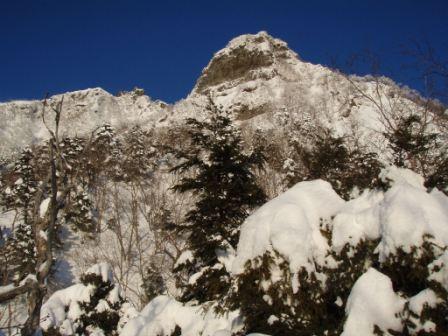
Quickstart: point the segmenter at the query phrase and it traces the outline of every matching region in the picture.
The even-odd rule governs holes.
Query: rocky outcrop
[[[279,63],[297,59],[297,55],[289,49],[286,43],[278,39],[273,38],[264,31],[254,35],[243,35],[234,39],[223,49],[216,53],[208,65],[203,71],[201,76],[198,80],[194,92],[199,93],[207,93],[210,88],[222,85],[228,87],[228,85],[237,85],[249,81],[259,79],[268,80],[279,74],[276,68]]]

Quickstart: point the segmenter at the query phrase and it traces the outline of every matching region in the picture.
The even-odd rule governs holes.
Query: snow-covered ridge
[[[61,122],[61,135],[78,135],[87,133],[100,124],[108,123],[118,128],[136,124],[148,128],[168,125],[181,122],[186,116],[200,116],[211,97],[217,105],[232,112],[242,125],[278,130],[284,128],[285,123],[304,122],[318,123],[329,126],[341,135],[350,134],[356,129],[361,143],[368,144],[381,153],[384,139],[379,136],[384,128],[383,113],[408,111],[418,111],[421,107],[400,93],[404,91],[391,80],[385,79],[380,83],[368,77],[345,76],[326,67],[305,62],[282,41],[264,32],[239,36],[230,41],[226,47],[216,53],[203,71],[191,93],[184,99],[172,105],[152,100],[138,90],[115,96],[98,87],[64,94],[64,109]],[[42,100],[29,101],[14,101],[0,104],[0,149],[5,156],[29,144],[46,138],[48,134],[41,120]],[[378,106],[364,95],[369,95],[386,106],[393,106],[394,111],[378,111]],[[61,100],[62,95],[56,95],[48,100],[54,106]]]
[[[86,135],[93,131],[97,126],[107,123],[117,128],[130,126],[134,124],[144,124],[150,127],[165,117],[169,113],[165,104],[152,100],[144,94],[137,94],[133,91],[121,95],[117,97],[100,88],[88,89],[60,94],[50,97],[47,102],[46,115],[46,121],[51,128],[53,126],[52,107],[56,107],[63,98],[60,135],[66,136]],[[30,101],[14,101],[0,104],[0,150],[4,155],[8,155],[19,149],[36,142],[48,138],[48,133],[42,120],[43,100],[34,100]]]

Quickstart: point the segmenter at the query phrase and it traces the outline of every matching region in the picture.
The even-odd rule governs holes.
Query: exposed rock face
[[[222,84],[225,88],[229,88],[229,84],[234,86],[252,80],[260,79],[269,80],[280,73],[276,68],[280,62],[294,61],[298,57],[295,53],[289,49],[286,43],[278,39],[273,38],[265,32],[261,32],[255,35],[243,35],[232,40],[227,47],[216,53],[209,64],[203,71],[201,76],[197,82],[194,92],[199,93],[207,93],[211,87],[218,87]]]
[[[281,96],[280,88],[289,80],[296,80],[294,67],[299,61],[297,54],[288,48],[286,43],[269,35],[264,31],[254,35],[249,34],[240,36],[230,41],[225,48],[217,52],[204,70],[190,96],[209,95],[226,108],[232,110],[239,120],[247,120],[271,110]]]

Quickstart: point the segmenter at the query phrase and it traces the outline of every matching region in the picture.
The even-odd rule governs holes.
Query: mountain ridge
[[[232,39],[224,48],[216,52],[207,65],[188,96],[171,105],[159,100],[153,100],[140,89],[114,96],[101,88],[94,88],[54,95],[48,99],[50,105],[55,104],[64,97],[64,111],[61,124],[63,134],[71,136],[89,133],[98,125],[106,123],[119,128],[138,124],[147,128],[162,127],[180,123],[187,117],[195,116],[200,118],[210,98],[223,109],[230,111],[241,124],[264,129],[276,129],[284,126],[285,117],[289,123],[311,120],[333,127],[338,134],[349,134],[354,124],[361,129],[361,139],[371,139],[373,134],[385,131],[381,120],[381,113],[373,100],[399,102],[415,109],[422,109],[403,94],[419,96],[416,92],[401,88],[388,78],[348,76],[323,66],[302,61],[296,52],[292,51],[284,41],[277,39],[263,31],[256,34],[245,34]],[[6,156],[11,155],[25,146],[45,139],[48,133],[41,121],[42,100],[20,101],[0,103],[0,114],[4,121],[0,128],[0,149]]]

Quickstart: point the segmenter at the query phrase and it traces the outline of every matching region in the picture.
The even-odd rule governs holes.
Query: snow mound
[[[385,198],[381,205],[381,212],[380,212],[382,239],[378,247],[378,251],[380,256],[380,261],[384,260],[388,255],[395,252],[397,248],[401,247],[405,252],[410,252],[411,246],[421,246],[424,240],[425,236],[430,235],[437,245],[448,246],[448,208],[441,203],[438,197],[433,194],[407,184],[400,184],[393,187],[385,194]]]
[[[370,239],[381,239],[377,249],[380,261],[384,260],[391,254],[395,253],[399,247],[409,253],[413,246],[420,247],[426,239],[430,239],[435,243],[441,246],[448,246],[448,199],[444,194],[437,190],[428,193],[422,186],[418,175],[406,170],[401,170],[399,174],[395,174],[395,179],[391,188],[386,193],[371,191],[366,192],[359,197],[346,203],[336,215],[333,221],[332,248],[337,252],[341,250],[346,243],[356,246],[360,241]]]
[[[120,335],[123,336],[170,335],[178,326],[181,330],[183,336],[195,336],[199,335],[206,336],[229,335],[238,327],[238,312],[234,312],[223,316],[217,316],[213,313],[213,309],[204,310],[202,306],[193,306],[185,305],[167,296],[163,295],[155,298],[146,306],[138,316],[130,321],[123,329]]]
[[[395,331],[402,331],[401,319],[397,316],[402,310],[406,301],[398,296],[393,290],[391,280],[385,275],[371,268],[367,272],[360,277],[354,285],[347,302],[346,310],[347,318],[342,336],[356,336],[360,335],[367,336],[375,336],[374,329],[377,326],[384,331],[391,329]]]
[[[301,267],[310,268],[310,261],[314,260],[322,265],[329,248],[327,241],[320,231],[320,219],[328,218],[335,214],[344,205],[344,201],[338,196],[329,183],[321,180],[299,183],[281,195],[267,203],[260,208],[245,221],[241,228],[241,232],[236,255],[232,268],[233,275],[243,273],[246,262],[264,254],[268,250],[273,249],[278,252],[289,261],[291,272],[296,273]]]
[[[416,173],[409,169],[393,166],[389,166],[381,171],[380,178],[385,181],[389,180],[394,184],[408,184],[416,188],[425,189],[424,184],[424,178],[420,175]]]
[[[356,246],[360,241],[368,239],[376,239],[380,237],[380,211],[381,209],[379,205],[384,198],[383,192],[371,192],[369,191],[364,193],[357,198],[346,203],[346,204],[334,218],[333,222],[332,245],[333,250],[340,252],[343,247],[348,243],[352,246]]]
[[[82,312],[78,302],[89,300],[93,288],[84,286],[83,284],[76,284],[65,289],[60,290],[54,293],[43,305],[41,311],[41,322],[40,324],[43,330],[47,330],[51,327],[60,326],[60,330],[66,335],[74,334],[73,326],[70,321],[79,318]]]
[[[94,302],[94,311],[99,312],[111,311],[117,305],[121,305],[120,310],[120,325],[136,315],[136,310],[125,301],[122,305],[121,290],[119,286],[115,285],[106,292],[104,298],[97,298],[97,302],[93,298],[98,288],[92,283],[78,283],[67,288],[57,291],[42,305],[41,312],[41,320],[40,325],[43,330],[47,331],[51,328],[57,329],[62,335],[74,335],[78,332],[77,329],[81,316],[90,313],[85,311],[85,303],[90,303]],[[93,274],[100,276],[103,282],[113,284],[113,276],[110,266],[106,263],[101,263],[93,266],[86,271],[84,275]],[[91,330],[92,334],[98,331],[98,335],[103,335],[101,330]]]

